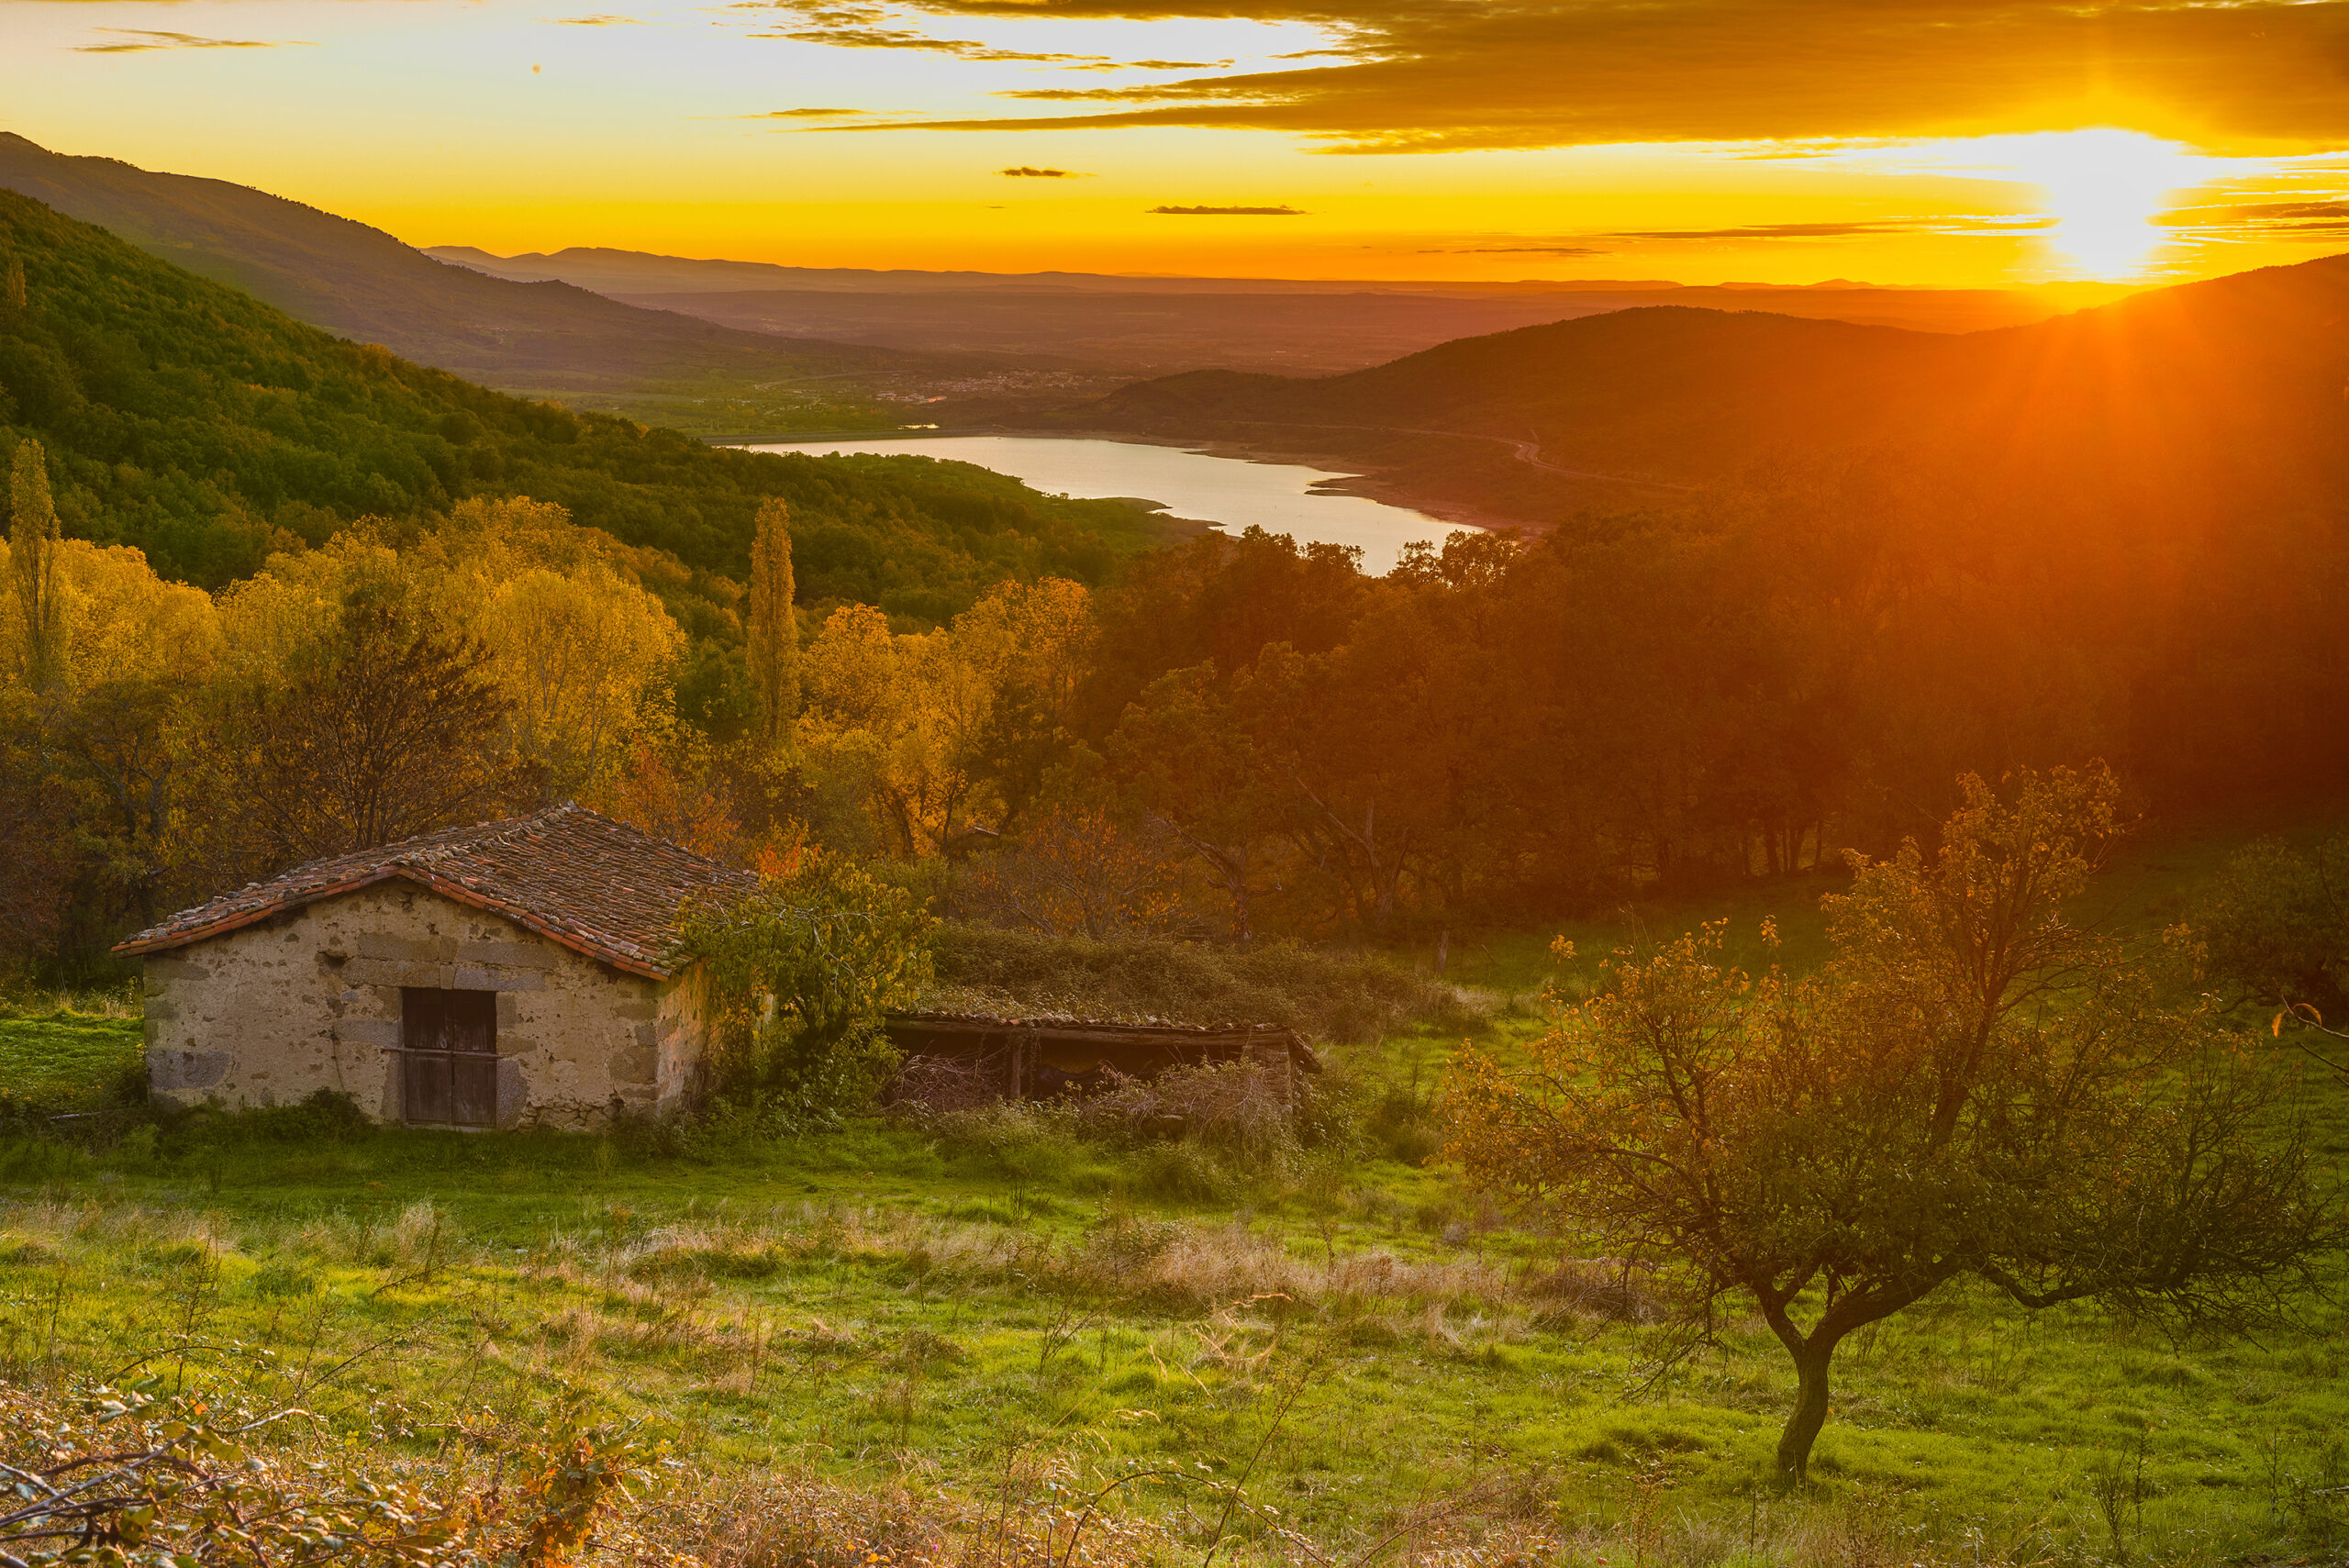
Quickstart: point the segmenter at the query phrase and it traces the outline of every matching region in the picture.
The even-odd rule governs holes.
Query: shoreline
[[[1248,443],[1219,439],[1186,439],[1106,428],[1080,428],[1041,431],[994,425],[974,425],[918,430],[821,432],[749,439],[709,440],[707,444],[745,449],[831,441],[946,439],[987,437],[1034,439],[1082,439],[1166,448],[1218,458],[1275,466],[1325,468],[1333,477],[1314,483],[1310,493],[1363,499],[1419,513],[1450,529],[1486,532],[1510,530],[1539,534],[1551,526],[1498,515],[1473,504],[1416,494],[1405,484],[1324,455],[1272,450]],[[1221,530],[1225,525],[1201,522],[1200,530]]]

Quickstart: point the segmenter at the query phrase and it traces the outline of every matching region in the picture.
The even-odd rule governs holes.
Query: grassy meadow
[[[1070,1562],[1205,1561],[1218,1540],[1240,1562],[2065,1562],[2336,1561],[2349,1538],[2349,1324],[2337,1299],[2310,1299],[2299,1325],[2250,1340],[2178,1343],[2084,1306],[2029,1316],[1970,1289],[1950,1289],[1851,1344],[1808,1489],[1781,1495],[1768,1478],[1792,1372],[1759,1320],[1726,1324],[1717,1347],[1664,1372],[1641,1284],[1563,1236],[1478,1203],[1437,1162],[1430,1108],[1455,1037],[1410,1028],[1328,1051],[1358,1139],[1335,1138],[1252,1167],[1186,1142],[1119,1149],[1077,1139],[1053,1116],[1012,1110],[918,1126],[872,1118],[781,1145],[732,1134],[447,1134],[367,1128],[306,1106],[228,1118],[101,1113],[137,1055],[137,1020],[49,1006],[0,1020],[0,1377],[19,1385],[128,1384],[312,1412],[331,1440],[425,1460],[491,1429],[642,1418],[668,1448],[650,1498],[674,1542],[723,1535],[742,1562],[852,1562],[846,1541],[910,1562],[993,1510],[1071,1521],[1108,1488]],[[2176,919],[2235,840],[2176,833],[2114,866],[2096,894],[2114,920],[2148,932]],[[1810,963],[1824,948],[1816,881],[1790,881],[1721,902],[1639,912],[1651,935],[1723,916],[1749,962],[1766,914],[1781,929],[1780,962]],[[1488,995],[1487,1043],[1537,1032],[1546,935],[1456,941],[1452,973]],[[2349,1086],[2311,1073],[2303,1086],[2327,1161],[2349,1172]],[[1587,988],[1624,924],[1569,929],[1579,957],[1559,984]]]

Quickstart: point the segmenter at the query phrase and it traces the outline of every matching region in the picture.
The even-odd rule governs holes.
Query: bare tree
[[[306,653],[282,681],[250,690],[232,706],[230,727],[239,784],[241,837],[248,853],[276,866],[370,847],[490,816],[529,796],[530,773],[503,737],[511,706],[487,672],[487,654],[478,644],[414,624],[398,606],[362,601],[344,606],[333,633]]]

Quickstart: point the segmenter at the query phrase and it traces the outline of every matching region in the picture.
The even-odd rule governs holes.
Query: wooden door
[[[495,992],[408,987],[403,989],[403,1118],[411,1123],[489,1127],[496,1123]]]

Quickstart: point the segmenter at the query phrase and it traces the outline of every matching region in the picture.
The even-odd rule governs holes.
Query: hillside
[[[0,184],[109,231],[167,261],[243,291],[338,336],[384,346],[402,357],[509,391],[570,395],[723,393],[807,378],[967,374],[984,366],[864,346],[777,339],[673,312],[632,306],[561,281],[517,282],[436,261],[379,229],[228,182],[147,171],[112,159],[57,155],[14,133],[0,133]]]
[[[2349,375],[2349,258],[2336,258],[2164,290],[2038,324],[1954,336],[1671,306],[1624,311],[1443,345],[1367,371],[1309,381],[1207,372],[1141,384],[1068,415],[1070,422],[1191,438],[1220,437],[1383,468],[1389,484],[1417,497],[1556,511],[1600,500],[1666,500],[1674,488],[1732,480],[1765,466],[1896,451],[1999,484],[2052,484],[2075,493],[2119,485],[2106,500],[2175,506],[2194,497],[2264,495],[2285,506],[2338,493],[2349,436],[2340,389]],[[1558,469],[1618,477],[1618,482],[1569,477]]]
[[[852,463],[710,448],[678,433],[504,395],[374,348],[342,341],[233,289],[154,258],[108,233],[15,193],[0,192],[0,254],[24,265],[27,305],[0,310],[0,446],[34,435],[50,450],[60,516],[77,537],[139,546],[163,573],[211,586],[252,571],[271,549],[317,541],[360,515],[417,517],[470,495],[527,495],[558,503],[630,544],[662,548],[697,571],[741,576],[759,499],[778,495],[791,502],[802,599],[856,599],[928,620],[954,614],[988,582],[1046,571],[1098,579],[1118,550],[1149,538],[1130,507],[1044,497],[998,474],[918,459]]]
[[[2009,291],[1880,288],[1840,281],[1809,287],[1691,286],[1651,280],[1485,283],[1119,276],[1072,272],[1002,273],[803,268],[587,248],[501,258],[469,247],[434,247],[425,253],[500,278],[562,281],[633,304],[761,332],[915,350],[989,356],[1045,355],[1135,378],[1212,368],[1308,375],[1347,373],[1459,339],[1660,304],[1742,311],[1762,302],[1779,314],[1945,333],[2027,323],[2126,291],[2112,286],[2075,284]],[[957,398],[953,417],[982,420],[996,412]]]

